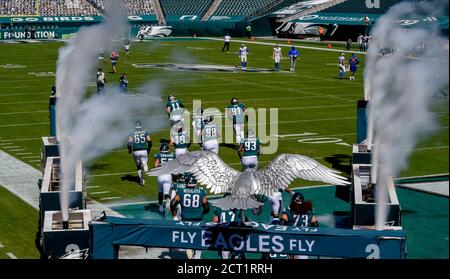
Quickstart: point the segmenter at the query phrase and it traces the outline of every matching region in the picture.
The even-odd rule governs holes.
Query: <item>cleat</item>
[[[164,213],[165,211],[164,207],[161,203],[159,206],[159,211],[160,213]]]
[[[168,197],[166,200],[165,207],[165,211],[166,213],[170,213],[170,200]]]
[[[193,259],[194,253],[195,252],[191,249],[187,249],[186,251],[186,255],[188,259]]]
[[[145,162],[141,162],[141,165],[144,172],[148,172],[148,166]]]
[[[141,179],[140,182],[140,184],[141,186],[145,186],[145,179]]]

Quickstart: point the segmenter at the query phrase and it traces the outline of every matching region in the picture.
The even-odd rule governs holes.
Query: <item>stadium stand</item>
[[[401,2],[415,2],[420,5],[420,3],[425,1],[419,0],[386,0],[380,1],[380,8],[367,8],[365,1],[357,0],[348,0],[344,2],[321,11],[323,13],[338,13],[342,14],[342,13],[346,14],[350,13],[357,14],[383,14],[387,12],[389,8]],[[440,6],[445,7],[443,13],[444,14],[448,14],[448,0],[438,0],[441,2]]]
[[[196,15],[203,16],[209,8],[214,1],[215,0],[160,0],[161,6],[166,16],[173,15]]]
[[[39,15],[44,16],[86,16],[101,15],[104,10],[104,5],[103,0],[0,0],[0,15],[3,16]],[[151,0],[123,0],[128,15],[151,15],[156,13]]]
[[[218,16],[247,16],[265,7],[275,0],[224,0],[213,15]]]
[[[93,6],[88,2],[84,0],[38,0],[38,11],[39,15],[44,16],[87,16],[100,15],[100,12]]]
[[[127,10],[127,15],[146,15],[155,14],[155,10],[152,4],[152,1],[148,0],[125,0],[121,1],[123,2]],[[103,0],[88,0],[88,2],[99,10],[103,12],[105,8],[104,5]]]
[[[35,15],[37,14],[36,7],[36,2],[38,1],[14,0],[0,0],[0,15],[5,16],[15,15],[13,16],[21,15]]]
[[[249,19],[264,15],[266,15],[273,12],[284,8],[290,6],[299,2],[305,1],[307,0],[275,0],[264,7],[248,15],[246,19]]]

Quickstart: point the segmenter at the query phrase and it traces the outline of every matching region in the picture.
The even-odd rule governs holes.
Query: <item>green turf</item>
[[[140,92],[139,88],[147,81],[156,80],[162,82],[164,98],[170,93],[175,93],[191,110],[193,99],[201,99],[205,107],[215,107],[223,110],[234,95],[250,108],[279,108],[279,135],[315,133],[314,137],[336,138],[344,143],[353,144],[356,140],[356,101],[363,96],[362,68],[360,68],[355,81],[339,80],[336,64],[338,53],[318,50],[303,49],[296,73],[246,73],[172,72],[161,69],[135,69],[132,63],[162,63],[166,62],[207,64],[235,66],[239,64],[236,53],[238,45],[232,45],[232,53],[221,53],[222,42],[202,40],[163,40],[132,44],[131,58],[127,59],[122,52],[117,71],[127,73],[129,80],[129,92]],[[55,72],[58,50],[63,43],[41,43],[36,44],[0,44],[0,51],[7,54],[2,57],[1,65],[7,64],[22,65],[27,68],[7,69],[0,67],[0,98],[0,148],[38,169],[41,137],[49,135],[48,96],[55,77],[37,77],[29,72]],[[89,196],[101,202],[117,202],[156,199],[156,178],[148,178],[145,187],[137,185],[134,163],[126,150],[124,137],[124,145],[94,161],[88,175],[89,185],[97,187],[87,189]],[[435,98],[433,109],[441,126],[438,132],[429,139],[421,143],[412,155],[410,167],[403,172],[402,176],[424,175],[448,172],[448,98]],[[277,153],[299,153],[315,158],[326,165],[344,171],[349,169],[351,147],[333,143],[317,144],[297,142],[303,137],[296,137],[280,139]],[[249,67],[272,68],[272,46],[249,44]],[[239,161],[234,148],[220,147],[220,156],[234,167],[239,168]],[[150,157],[155,153],[159,139],[168,138],[168,120],[164,131],[150,131],[155,144]],[[116,87],[120,76],[107,73],[106,79]],[[277,155],[272,154],[260,156],[262,167]],[[295,185],[314,185],[318,182],[296,181]],[[288,68],[288,61],[283,59],[282,68]],[[109,71],[110,63],[104,63],[105,72]],[[7,147],[11,142],[19,152]],[[114,200],[101,200],[109,197],[122,197]],[[194,143],[192,150],[199,148]],[[89,90],[96,90],[91,84]],[[318,45],[313,43],[305,45]]]
[[[0,242],[4,247],[0,247],[0,259],[11,259],[6,253],[10,253],[10,252],[20,259],[34,259],[39,258],[39,253],[34,244],[35,235],[37,230],[38,216],[38,211],[1,186],[0,187]]]

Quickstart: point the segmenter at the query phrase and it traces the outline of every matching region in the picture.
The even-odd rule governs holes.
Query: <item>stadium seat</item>
[[[214,1],[215,0],[160,0],[161,6],[166,16],[175,15],[181,16],[182,15],[194,15],[203,16]]]

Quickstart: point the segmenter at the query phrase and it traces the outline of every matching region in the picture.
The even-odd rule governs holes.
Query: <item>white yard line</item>
[[[46,110],[44,111],[35,111],[19,112],[14,112],[0,113],[0,115],[9,115],[24,114],[42,113],[47,113],[50,111]]]
[[[86,189],[97,188],[101,187],[99,186],[86,186]]]
[[[119,199],[123,197],[106,197],[104,198],[99,199],[102,200],[110,200]]]
[[[49,125],[50,122],[40,122],[38,123],[30,123],[16,124],[12,124],[0,125],[0,128],[9,127],[27,126],[44,125]]]
[[[0,105],[7,105],[22,104],[26,104],[41,103],[47,103],[50,101],[30,101],[26,102],[10,102],[0,103]]]
[[[439,149],[447,148],[450,146],[434,146],[436,147],[431,147],[417,148],[413,150],[420,150],[418,151],[423,150]]]
[[[12,259],[17,259],[17,258],[12,252],[9,252],[5,254]]]
[[[90,192],[87,194],[92,195],[96,195],[101,194],[110,193],[110,191],[101,191],[97,192]]]
[[[30,138],[14,139],[6,139],[0,140],[0,146],[3,145],[10,144],[14,144],[11,142],[5,142],[4,144],[4,141],[23,141],[38,140],[42,140],[42,138],[40,137],[38,138]]]
[[[41,162],[41,160],[31,160],[28,162]]]
[[[323,51],[334,52],[343,53],[341,52],[348,53],[355,53],[364,55],[367,53],[356,51],[349,51],[337,49],[331,48],[333,49],[316,47],[306,46],[302,46],[294,43],[292,44],[285,44],[277,42],[259,42],[255,41],[237,40],[231,40],[231,42],[235,42],[249,44],[255,44],[273,46],[278,43],[280,46],[287,47],[291,48],[292,46],[296,46],[296,48],[305,49],[318,50]],[[201,37],[197,37],[201,39],[202,39],[218,41],[223,41],[223,39],[221,38]],[[302,42],[297,42],[300,43]]]
[[[17,153],[14,155],[29,155],[33,153],[31,152],[26,152],[22,153]]]
[[[12,152],[24,151],[27,149],[10,149],[12,150],[8,150]]]

